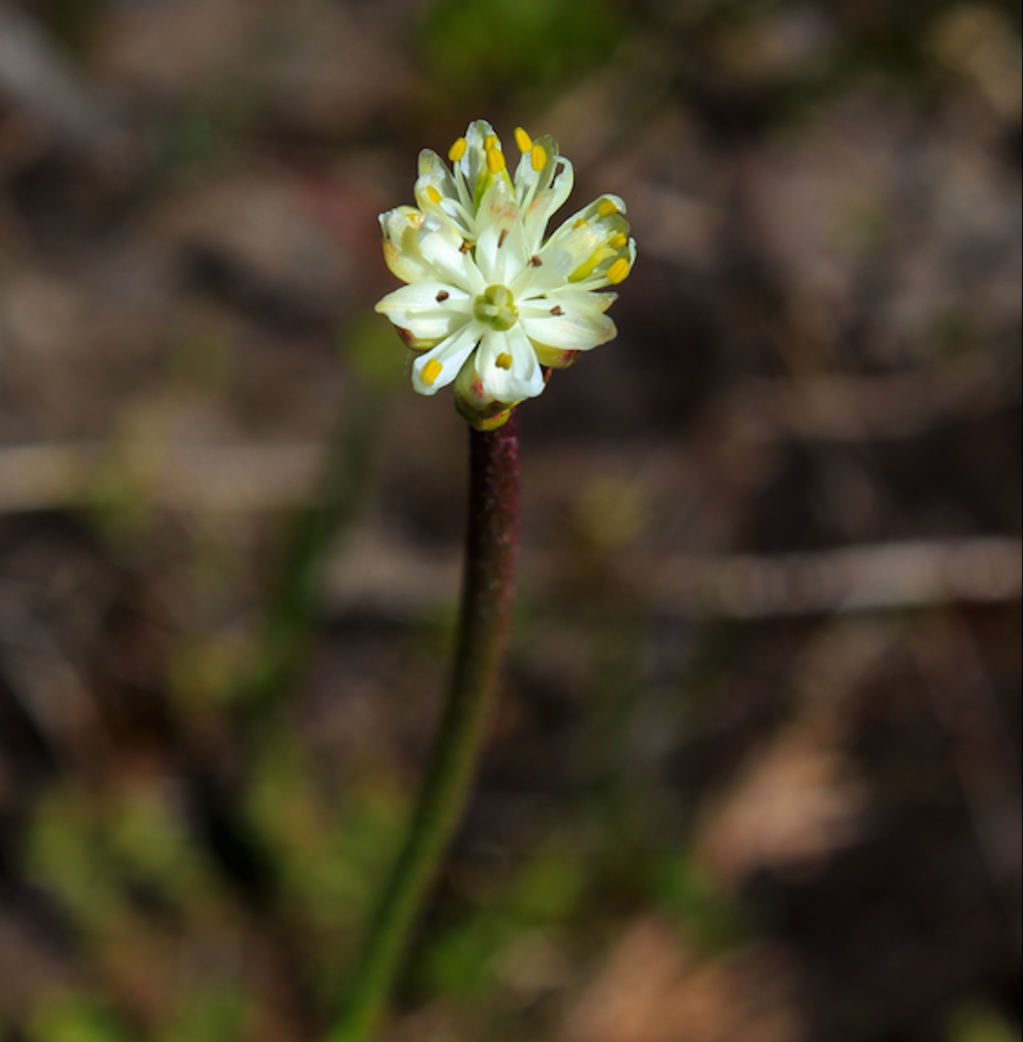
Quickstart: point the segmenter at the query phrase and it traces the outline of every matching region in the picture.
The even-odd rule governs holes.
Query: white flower
[[[419,158],[419,177],[415,185],[415,196],[421,211],[438,217],[455,228],[464,239],[474,244],[480,235],[479,211],[483,195],[494,177],[503,173],[507,164],[501,141],[488,122],[481,120],[471,124],[465,137],[457,140],[447,154],[453,165],[453,174],[437,153],[424,149]],[[527,245],[533,251],[540,246],[549,218],[568,199],[575,181],[572,163],[560,156],[556,142],[549,135],[534,142],[521,127],[515,136],[522,154],[514,178],[515,195],[527,233]]]
[[[478,120],[452,148],[453,174],[434,152],[423,152],[415,191],[420,208],[400,207],[382,215],[385,257],[395,275],[410,284],[386,296],[376,307],[398,327],[408,345],[421,353],[412,366],[415,390],[430,395],[456,381],[456,398],[464,416],[481,426],[517,403],[540,394],[545,386],[544,368],[569,366],[578,354],[615,338],[616,326],[604,313],[617,295],[593,292],[625,280],[637,255],[621,199],[606,194],[565,222],[545,243],[548,220],[572,190],[573,171],[550,137],[534,143],[521,128],[515,135],[522,155],[514,179],[509,176],[501,143],[488,124]]]

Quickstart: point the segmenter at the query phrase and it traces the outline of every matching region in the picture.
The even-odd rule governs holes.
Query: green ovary
[[[477,320],[489,326],[496,331],[501,332],[509,330],[518,322],[519,316],[511,291],[503,285],[493,285],[475,300],[474,315]]]

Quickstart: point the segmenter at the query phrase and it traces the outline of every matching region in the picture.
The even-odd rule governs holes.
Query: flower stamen
[[[603,262],[614,255],[614,251],[605,246],[596,249],[588,260],[578,267],[569,277],[569,282],[578,282],[590,277]],[[615,263],[614,267],[619,263],[624,263],[628,269],[628,262],[623,260]],[[628,273],[627,269],[622,278],[623,280]]]
[[[523,154],[530,153],[534,147],[533,141],[529,134],[522,127],[518,127],[515,132],[516,141]]]
[[[466,154],[468,147],[468,143],[466,137],[461,137],[454,142],[448,154],[448,158],[454,163],[459,162]]]
[[[443,371],[443,365],[435,359],[431,359],[423,367],[421,374],[422,382],[427,386],[432,386]]]
[[[607,272],[607,279],[613,284],[617,285],[624,281],[629,275],[631,271],[631,263],[625,258],[619,258],[610,267]]]

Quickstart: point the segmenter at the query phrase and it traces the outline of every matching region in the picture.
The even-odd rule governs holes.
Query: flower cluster
[[[475,121],[449,151],[450,167],[432,150],[421,153],[415,192],[417,207],[402,206],[381,215],[386,260],[393,273],[408,284],[380,300],[376,310],[390,318],[417,356],[412,367],[413,386],[427,396],[454,382],[459,412],[478,429],[492,429],[504,422],[511,407],[543,392],[548,369],[568,367],[580,353],[612,340],[618,331],[606,313],[617,294],[593,292],[622,282],[630,273],[637,252],[621,198],[604,194],[545,237],[549,220],[570,195],[574,171],[550,136],[535,141],[521,128],[514,134],[521,155],[513,178],[500,140],[486,121]]]

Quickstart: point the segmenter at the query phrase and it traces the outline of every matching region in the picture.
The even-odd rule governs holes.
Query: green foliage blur
[[[616,0],[442,0],[427,10],[420,27],[420,45],[434,86],[452,100],[471,96],[481,107],[516,96],[520,104],[536,103],[575,79],[606,63],[630,28],[627,6]]]

